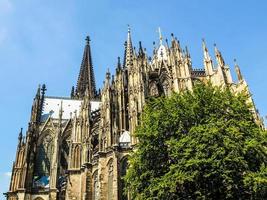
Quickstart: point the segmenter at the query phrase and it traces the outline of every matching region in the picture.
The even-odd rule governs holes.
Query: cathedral
[[[153,54],[150,58],[140,42],[138,48],[133,47],[130,28],[129,27],[122,61],[118,58],[115,74],[111,75],[109,71],[106,73],[104,83],[101,89],[97,91],[90,45],[90,38],[87,37],[76,87],[72,87],[70,97],[47,96],[45,85],[40,86],[37,90],[32,106],[31,115],[27,130],[24,137],[22,129],[19,133],[16,157],[12,167],[12,175],[9,190],[6,194],[8,200],[88,200],[127,200],[131,198],[124,190],[125,186],[123,178],[127,171],[129,154],[135,147],[138,141],[133,134],[140,120],[139,119],[146,101],[149,97],[168,96],[174,92],[179,93],[184,90],[191,90],[197,82],[209,82],[215,86],[228,87],[235,93],[244,91],[250,94],[248,86],[241,73],[239,66],[235,62],[236,80],[234,82],[229,67],[225,62],[221,53],[214,44],[216,62],[213,61],[207,48],[204,40],[202,41],[203,53],[203,68],[196,68],[192,66],[191,57],[187,47],[183,49],[176,37],[172,33],[170,41],[164,40],[159,29],[159,41],[154,44]],[[261,120],[254,106],[251,110],[255,117],[255,121],[261,124]],[[249,101],[254,105],[250,96]]]

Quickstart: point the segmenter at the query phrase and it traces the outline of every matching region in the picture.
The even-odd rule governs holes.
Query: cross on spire
[[[89,36],[86,36],[86,40],[85,38],[86,42],[86,44],[89,45],[90,41],[91,41]]]

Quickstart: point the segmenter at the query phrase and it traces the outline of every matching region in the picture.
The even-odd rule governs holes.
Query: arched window
[[[96,171],[95,173],[94,171],[93,178],[93,198],[91,199],[95,200],[98,200],[99,198],[99,182],[98,175],[98,171]]]
[[[60,152],[61,150],[60,163],[60,173],[61,175],[65,174],[65,172],[68,168],[68,161],[69,153],[70,133],[66,133],[65,137],[62,140],[61,147]]]
[[[114,165],[113,167],[113,160],[112,158],[109,162],[107,167],[108,171],[108,198],[106,199],[111,200],[113,199],[113,175],[114,177],[113,169]]]
[[[74,149],[74,152],[73,165],[74,168],[78,168],[80,165],[80,149],[79,145],[76,145]]]
[[[120,179],[119,194],[120,200],[127,200],[129,199],[128,195],[129,196],[125,191],[125,183],[123,179],[123,178],[126,174],[128,166],[128,159],[129,158],[125,157],[121,160],[120,165]]]
[[[40,176],[49,176],[50,170],[51,160],[52,156],[53,142],[53,138],[51,134],[46,134],[39,142],[39,144],[37,148],[36,165],[35,175]]]

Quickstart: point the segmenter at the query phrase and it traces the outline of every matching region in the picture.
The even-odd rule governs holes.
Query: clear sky
[[[147,48],[150,54],[154,41],[158,42],[157,29],[160,25],[164,38],[170,38],[170,34],[174,33],[181,42],[182,46],[188,45],[194,67],[199,68],[203,66],[203,57],[201,43],[201,38],[205,38],[211,54],[214,58],[213,42],[217,44],[223,55],[227,64],[229,64],[234,75],[233,64],[233,58],[237,59],[243,74],[250,87],[256,105],[262,116],[267,115],[267,29],[267,2],[263,0],[226,0],[222,1],[206,0],[100,0],[93,1],[82,0],[0,0],[0,108],[1,112],[0,119],[1,129],[0,152],[0,193],[8,190],[11,168],[15,156],[18,134],[20,127],[26,128],[29,120],[32,101],[38,85],[44,83],[48,86],[47,95],[68,96],[72,85],[75,85],[82,57],[86,34],[90,35],[95,73],[98,87],[102,86],[105,71],[109,67],[113,73],[118,56],[123,56],[123,44],[126,38],[127,30],[127,24],[131,25],[133,43],[137,46],[139,41],[143,41],[143,46]]]

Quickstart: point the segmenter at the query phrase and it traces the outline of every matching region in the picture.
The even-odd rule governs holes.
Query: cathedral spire
[[[131,32],[129,24],[128,26],[127,41],[126,40],[125,47],[125,56],[124,61],[125,67],[128,67],[132,65],[133,59],[133,50],[131,36]]]
[[[96,95],[96,90],[94,72],[92,62],[91,52],[90,43],[90,39],[88,35],[85,40],[86,40],[86,44],[85,47],[82,61],[81,65],[78,79],[77,84],[77,94],[80,98],[84,97],[86,89],[88,89],[90,98],[94,98]]]

